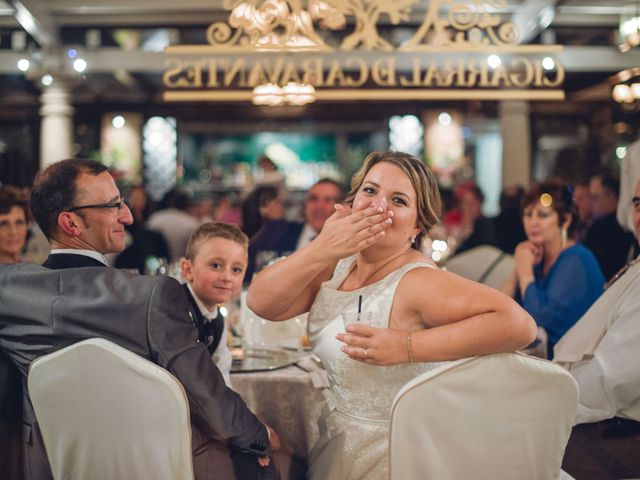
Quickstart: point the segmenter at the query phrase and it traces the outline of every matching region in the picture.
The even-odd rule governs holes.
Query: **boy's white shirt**
[[[227,331],[227,324],[225,323],[220,341],[213,354],[212,359],[220,371],[224,379],[225,383],[229,388],[233,388],[230,377],[230,371],[232,363],[232,357],[231,352],[227,345],[227,340],[228,336]],[[216,319],[218,312],[217,306],[210,312],[200,300],[188,282],[187,281],[187,286],[192,295],[195,300],[198,307],[203,316],[208,319]]]

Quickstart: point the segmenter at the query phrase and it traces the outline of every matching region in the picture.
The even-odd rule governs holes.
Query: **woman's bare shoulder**
[[[425,255],[421,252],[416,250],[412,250],[407,256],[406,260],[406,264],[417,263],[424,263],[429,266],[431,270],[436,270],[439,268],[434,261]],[[422,269],[413,269],[416,270],[424,270]]]

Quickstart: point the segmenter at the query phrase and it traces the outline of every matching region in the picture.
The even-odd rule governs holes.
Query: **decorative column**
[[[515,184],[519,184],[526,188],[529,184],[531,179],[531,147],[529,109],[528,101],[514,100],[500,102],[499,108],[502,139],[503,144],[502,181],[503,186]]]
[[[56,77],[51,85],[44,87],[44,91],[40,98],[42,106],[40,112],[42,117],[41,124],[40,153],[40,169],[46,168],[49,164],[72,157],[73,133],[73,117],[74,109],[70,103],[70,83],[63,79]]]

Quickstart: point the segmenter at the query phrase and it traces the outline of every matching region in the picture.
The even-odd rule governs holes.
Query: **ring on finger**
[[[367,359],[368,357],[368,347],[364,347],[364,358]]]

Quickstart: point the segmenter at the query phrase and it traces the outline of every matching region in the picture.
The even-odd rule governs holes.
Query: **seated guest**
[[[207,349],[223,376],[227,385],[231,388],[230,372],[232,360],[230,351],[227,345],[227,331],[223,317],[217,306],[237,298],[240,292],[247,265],[248,238],[237,226],[223,223],[204,223],[190,238],[185,255],[181,262],[181,273],[186,282],[183,286],[190,303],[193,321],[198,330],[198,339]]]
[[[176,188],[167,193],[162,201],[162,208],[151,214],[145,226],[147,229],[156,231],[162,234],[169,249],[170,256],[169,260],[171,263],[179,261],[185,250],[189,237],[200,226],[200,221],[196,218],[188,213],[190,199],[187,193]]]
[[[278,474],[270,458],[270,443],[278,440],[249,410],[240,397],[228,388],[205,347],[197,341],[198,333],[189,315],[189,306],[182,287],[171,277],[138,275],[107,267],[104,254],[121,252],[124,247],[124,226],[132,222],[132,216],[107,168],[98,162],[80,159],[71,159],[52,164],[37,177],[31,195],[32,211],[42,230],[50,240],[53,250],[43,266],[26,264],[0,265],[0,349],[20,371],[24,397],[23,428],[26,472],[29,479],[46,480],[53,478],[26,385],[29,367],[33,360],[89,338],[98,337],[112,341],[166,369],[183,385],[189,401],[195,478],[277,478]]]
[[[22,426],[21,421],[22,411],[21,398],[17,394],[21,389],[19,372],[4,354],[0,351],[0,478],[11,479],[17,479],[22,478],[21,472],[22,454]],[[17,263],[20,259],[20,253],[24,247],[27,235],[26,207],[21,198],[20,190],[4,185],[0,190],[0,263]]]
[[[589,180],[576,183],[573,187],[573,201],[577,214],[577,218],[573,221],[577,223],[574,229],[574,239],[578,242],[583,243],[589,228],[593,222],[593,216],[592,203],[589,192]]]
[[[456,254],[481,245],[496,245],[497,243],[492,220],[486,217],[482,214],[482,205],[484,201],[484,194],[478,185],[472,181],[462,182],[454,191],[460,214],[460,222],[458,226],[454,231],[454,235],[457,239],[459,245],[456,249]]]
[[[256,261],[260,256],[260,252],[264,251],[273,252],[276,257],[285,256],[303,247],[316,237],[322,229],[325,222],[334,212],[334,205],[341,202],[344,195],[344,189],[341,183],[329,178],[323,178],[317,182],[308,190],[304,206],[304,223],[287,221],[283,219],[275,221],[266,221],[262,227],[251,240],[249,250],[249,271],[244,283],[250,282],[254,269],[263,265],[256,265]]]
[[[640,421],[640,256],[626,267],[608,283],[605,292],[557,344],[554,361],[565,367],[576,379],[580,388],[579,407],[575,423],[591,423],[611,418],[615,416]],[[636,186],[633,201],[633,218],[636,239],[640,240],[640,179]]]
[[[526,239],[520,211],[521,200],[525,190],[519,185],[512,185],[504,188],[500,195],[500,212],[497,216],[493,218],[493,224],[496,237],[496,246],[506,253],[513,254],[517,245]]]
[[[281,190],[277,187],[273,186],[259,186],[252,190],[242,203],[242,229],[248,238],[252,238],[261,228],[265,218],[272,221],[284,219],[284,203]]]
[[[19,190],[13,187],[8,186],[4,186],[0,188],[0,263],[16,263],[20,261],[20,254],[25,244],[27,236],[27,215],[25,203],[23,201]]]
[[[515,298],[548,333],[550,355],[555,344],[564,334],[587,310],[603,291],[604,278],[595,258],[588,249],[571,239],[571,231],[574,215],[571,195],[565,185],[559,181],[551,180],[533,185],[524,195],[522,205],[523,223],[528,240],[520,243],[516,248],[514,257],[515,263],[514,271],[500,289]]]
[[[587,230],[584,245],[593,252],[607,281],[629,260],[629,253],[634,242],[633,235],[622,228],[617,222],[616,215],[619,192],[619,180],[611,175],[598,175],[591,179],[589,189],[594,219],[592,224]]]

